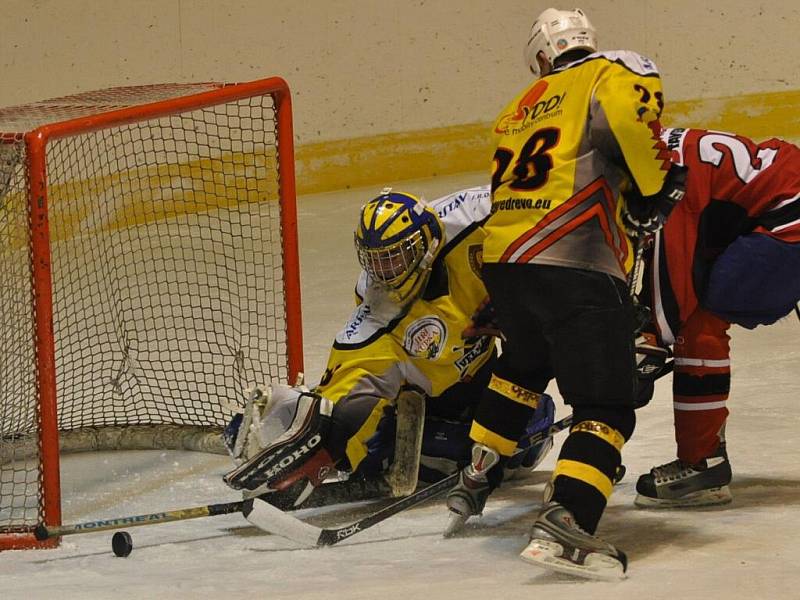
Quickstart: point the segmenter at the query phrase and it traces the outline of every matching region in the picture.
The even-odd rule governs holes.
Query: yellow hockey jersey
[[[659,74],[653,62],[631,51],[598,52],[556,69],[524,90],[503,110],[493,126],[496,145],[493,168],[491,216],[485,225],[487,236],[484,246],[485,262],[538,263],[601,271],[623,278],[632,264],[631,245],[620,220],[620,189],[630,175],[645,196],[659,192],[669,166],[668,155],[658,136],[663,99]]]
[[[396,305],[378,286],[370,286],[365,271],[361,273],[355,290],[360,302],[343,329],[336,336],[325,371],[317,391],[337,404],[344,401],[376,400],[371,410],[361,423],[349,424],[356,433],[349,440],[346,451],[351,466],[354,470],[366,454],[366,442],[375,431],[385,406],[395,400],[402,388],[414,387],[431,397],[437,397],[457,382],[468,380],[490,357],[494,348],[494,338],[482,337],[467,343],[459,336],[487,293],[480,278],[481,256],[484,232],[479,224],[488,216],[490,208],[489,185],[456,192],[429,203],[441,222],[444,237],[442,249],[434,262],[430,278],[422,295],[406,307]]]

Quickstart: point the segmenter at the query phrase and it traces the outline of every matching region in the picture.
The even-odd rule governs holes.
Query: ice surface
[[[659,382],[653,403],[639,412],[637,431],[623,453],[629,475],[616,489],[598,533],[629,553],[629,580],[617,583],[584,582],[545,573],[517,558],[539,504],[544,482],[554,464],[554,451],[528,485],[503,488],[490,499],[484,516],[457,538],[445,540],[439,536],[447,517],[441,499],[401,514],[332,548],[299,549],[287,540],[260,532],[238,514],[130,529],[135,547],[129,558],[116,558],[111,551],[112,531],[65,537],[59,550],[3,552],[0,556],[0,595],[2,599],[166,598],[365,599],[444,600],[537,598],[542,599],[785,599],[800,598],[800,469],[797,465],[800,385],[798,378],[800,322],[793,316],[767,329],[732,331],[733,380],[727,443],[734,471],[733,503],[725,508],[688,511],[646,511],[632,507],[636,475],[674,457],[669,379]],[[229,467],[227,458],[184,452],[148,451],[73,455],[63,458],[64,522],[126,516],[238,499],[219,479]],[[312,383],[320,376],[332,337],[349,313],[357,265],[352,248],[352,226],[359,206],[378,190],[369,189],[302,197],[299,209],[307,381]],[[395,187],[432,197],[483,182],[483,173],[399,183]],[[329,508],[305,511],[302,516],[321,526],[343,525],[371,510],[362,504],[343,513]]]

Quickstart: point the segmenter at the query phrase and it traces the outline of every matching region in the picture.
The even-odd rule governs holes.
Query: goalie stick
[[[239,501],[193,507],[154,513],[85,522],[59,526],[48,526],[41,524],[36,527],[34,534],[37,540],[44,540],[56,537],[149,525],[212,516],[236,513],[241,511],[244,503]]]
[[[396,514],[437,496],[453,487],[459,479],[458,471],[441,480],[376,512],[350,524],[335,528],[320,528],[304,522],[284,512],[260,498],[245,501],[242,511],[246,519],[258,528],[306,545],[317,546],[328,546],[336,544],[383,521]],[[569,415],[551,425],[547,430],[531,435],[528,440],[532,446],[571,426],[573,417]]]
[[[242,511],[244,500],[219,503],[131,516],[118,517],[57,526],[38,525],[34,531],[35,538],[40,541],[56,537],[128,528],[138,526],[153,525],[183,520],[237,513]],[[300,508],[309,508],[362,501],[391,498],[391,488],[384,480],[371,480],[353,479],[324,484],[317,489],[308,502],[303,503]],[[281,494],[276,492],[269,502],[285,510],[295,510],[291,499],[284,498]]]

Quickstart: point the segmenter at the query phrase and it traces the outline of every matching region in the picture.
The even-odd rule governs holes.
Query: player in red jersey
[[[685,198],[674,209],[662,230],[655,235],[647,285],[656,333],[661,344],[674,346],[673,398],[678,460],[656,467],[638,479],[636,505],[651,507],[700,506],[730,502],[731,470],[725,447],[724,429],[728,411],[726,406],[730,385],[729,329],[731,322],[749,328],[771,324],[792,311],[800,297],[800,148],[777,138],[758,143],[738,135],[694,129],[664,129],[662,138],[672,153],[672,162],[688,167]]]

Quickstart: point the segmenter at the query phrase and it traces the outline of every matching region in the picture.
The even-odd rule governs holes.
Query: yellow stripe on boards
[[[493,449],[503,456],[511,456],[514,452],[517,446],[517,441],[509,440],[495,433],[473,421],[470,432],[470,438],[475,442],[480,443]]]
[[[237,153],[221,161],[235,165],[229,172],[218,159],[201,159],[190,162],[124,170],[87,179],[58,182],[50,190],[50,202],[69,204],[51,234],[54,240],[69,239],[75,235],[116,230],[170,219],[176,216],[232,207],[244,202],[274,201],[278,194],[273,175],[277,165],[273,149],[259,153]],[[489,184],[492,161],[491,121],[302,144],[294,149],[297,194],[305,195],[359,187],[380,187],[405,180],[469,172],[484,171]],[[734,132],[759,140],[777,136],[795,143],[800,142],[800,119],[796,119],[800,98],[800,89],[723,97],[667,101],[662,121],[665,126],[702,128]],[[122,204],[98,226],[88,226],[87,221],[97,197],[106,197],[111,188],[117,188],[117,197],[121,191]],[[170,198],[161,198],[164,189]]]
[[[797,117],[797,107],[800,103],[800,89],[786,91],[757,93],[726,97],[694,99],[671,102],[667,101],[662,121],[666,126],[677,127],[694,127],[732,132],[754,138],[757,142],[774,136],[800,143],[800,121]]]
[[[431,129],[393,133],[300,145],[296,151],[298,193],[307,194],[371,185],[380,186],[401,180],[484,170],[489,183],[492,152],[491,121]],[[758,93],[724,97],[667,101],[662,120],[665,126],[690,127],[731,131],[761,140],[773,136],[800,142],[800,119],[796,119],[796,108],[800,103],[800,89],[778,92]]]
[[[298,194],[311,194],[367,186],[381,187],[407,179],[416,179],[484,170],[489,184],[493,150],[491,142],[491,123],[486,122],[396,133],[383,134],[300,145],[296,150],[296,177]]]
[[[552,475],[552,479],[554,482],[557,476],[562,475],[582,481],[596,488],[606,498],[610,497],[613,489],[613,483],[606,475],[594,467],[577,461],[563,459],[557,461],[556,467]]]

